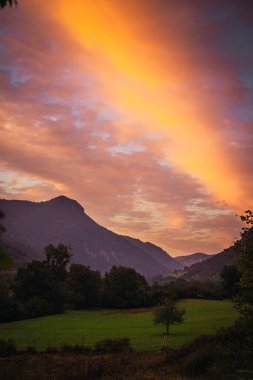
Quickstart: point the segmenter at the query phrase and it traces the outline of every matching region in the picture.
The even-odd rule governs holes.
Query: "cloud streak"
[[[234,215],[243,209],[252,207],[252,136],[253,116],[251,108],[253,97],[252,55],[249,51],[252,38],[252,20],[247,17],[247,11],[238,2],[221,2],[219,6],[210,6],[205,2],[172,2],[98,0],[97,2],[76,0],[75,6],[69,6],[69,1],[57,0],[54,11],[41,1],[30,0],[17,9],[0,14],[2,40],[1,51],[1,108],[0,113],[1,139],[0,143],[1,155],[0,183],[3,197],[36,200],[48,199],[61,193],[71,196],[83,204],[89,214],[102,224],[119,232],[155,242],[174,254],[187,253],[195,251],[217,252],[232,241],[240,227]]]

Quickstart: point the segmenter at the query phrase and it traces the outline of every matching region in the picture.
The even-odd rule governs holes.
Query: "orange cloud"
[[[207,112],[206,105],[202,109],[199,105],[199,98],[203,95],[194,93],[194,82],[191,78],[193,72],[198,69],[188,62],[185,52],[187,48],[187,39],[185,35],[180,36],[180,28],[176,29],[177,25],[166,31],[166,45],[157,38],[155,40],[149,37],[157,34],[148,18],[150,14],[145,13],[145,2],[141,2],[142,6],[138,8],[132,5],[137,2],[130,2],[130,7],[122,6],[122,2],[103,0],[95,1],[76,1],[74,7],[66,0],[58,0],[58,6],[55,15],[57,19],[66,29],[74,41],[78,43],[89,52],[92,68],[100,78],[103,88],[104,97],[108,103],[124,114],[126,119],[132,124],[129,128],[134,128],[135,123],[142,123],[144,131],[156,131],[164,133],[166,137],[160,148],[164,156],[180,169],[201,179],[207,190],[219,200],[225,200],[233,207],[240,209],[243,203],[250,203],[251,199],[240,183],[240,173],[235,172],[232,158],[225,153],[224,147],[228,143],[219,132],[212,119]],[[175,34],[178,41],[177,50],[174,42]],[[170,6],[171,13],[176,12],[175,7]]]
[[[203,9],[198,10],[191,1],[184,1],[184,9],[175,2],[154,1],[78,0],[71,7],[68,0],[57,0],[53,7],[40,0],[28,0],[13,12],[1,13],[0,20],[5,26],[3,37],[3,68],[0,78],[1,109],[0,114],[1,139],[0,143],[1,157],[0,183],[2,197],[35,200],[47,199],[62,193],[78,200],[95,220],[115,231],[155,242],[175,254],[203,251],[214,253],[229,245],[241,227],[230,208],[249,208],[252,204],[252,144],[250,138],[253,123],[241,121],[245,113],[225,115],[225,107],[231,112],[244,102],[250,92],[238,79],[237,66],[226,59],[222,60],[212,47],[213,31],[220,28],[211,23],[197,28]]]

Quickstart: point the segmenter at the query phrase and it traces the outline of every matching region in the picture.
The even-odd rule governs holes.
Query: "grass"
[[[13,339],[19,348],[32,345],[39,349],[43,349],[50,345],[59,345],[63,343],[73,344],[80,343],[93,346],[96,341],[107,338],[113,338],[126,336],[130,338],[130,342],[134,348],[139,351],[156,351],[161,349],[162,343],[163,325],[153,325],[153,315],[154,309],[135,309],[126,311],[112,310],[74,311],[69,311],[61,315],[57,315],[22,321],[0,324],[0,339]],[[183,300],[178,304],[186,310],[185,321],[181,324],[171,326],[171,334],[169,338],[169,346],[172,348],[178,347],[187,341],[201,334],[214,334],[219,328],[231,325],[237,316],[237,312],[234,310],[231,302],[204,300]]]

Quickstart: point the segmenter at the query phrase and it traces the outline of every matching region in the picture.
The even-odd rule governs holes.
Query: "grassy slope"
[[[160,350],[162,343],[163,326],[159,325],[153,325],[153,309],[137,309],[125,311],[109,310],[85,311],[70,311],[62,315],[50,316],[29,320],[0,324],[0,338],[5,339],[12,338],[20,348],[30,344],[43,349],[49,345],[58,345],[64,343],[83,343],[88,345],[92,345],[97,341],[108,337],[112,338],[125,336],[129,337],[134,348],[138,350]],[[199,300],[185,300],[180,302],[180,306],[186,309],[185,320],[183,324],[172,326],[169,342],[169,347],[176,347],[196,336],[204,333],[209,334],[215,333],[218,328],[229,325],[233,322],[237,315],[231,302]]]

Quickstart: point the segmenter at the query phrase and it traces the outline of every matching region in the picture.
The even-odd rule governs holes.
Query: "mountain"
[[[208,259],[214,256],[215,255],[210,255],[203,253],[195,253],[185,256],[179,256],[175,258],[183,267],[189,267],[194,264]]]
[[[114,265],[120,265],[133,268],[148,278],[161,274],[166,274],[182,267],[181,264],[176,261],[160,248],[150,243],[145,243],[133,238],[119,235],[99,225],[86,214],[82,206],[77,202],[64,196],[60,196],[51,200],[37,203],[28,201],[10,200],[0,200],[0,209],[4,212],[5,216],[3,220],[3,224],[7,232],[3,234],[2,242],[6,247],[6,241],[8,246],[9,252],[12,251],[17,260],[23,257],[27,260],[34,258],[42,257],[43,248],[49,244],[54,244],[63,243],[71,246],[73,255],[73,262],[87,265],[102,272],[108,271]],[[17,252],[17,246],[23,253]],[[24,250],[20,249],[23,245]]]
[[[34,260],[40,260],[41,258],[41,254],[39,250],[28,241],[25,239],[16,240],[11,237],[10,235],[6,234],[4,234],[1,238],[0,245],[4,248],[4,252],[13,258],[15,263],[18,264],[31,261]]]
[[[220,273],[225,265],[232,265],[237,263],[239,259],[239,254],[232,246],[206,260],[194,264],[190,267],[186,269],[183,278],[190,280],[209,280],[220,281]]]
[[[167,273],[170,272],[184,268],[177,262],[177,261],[167,254],[168,253],[158,246],[155,245],[149,242],[142,242],[141,240],[130,237],[126,237],[130,242],[139,248],[143,250],[150,256],[155,260],[161,264],[164,268],[167,268]]]

